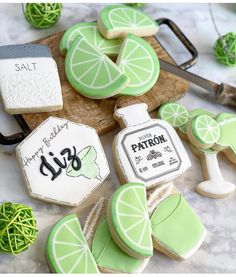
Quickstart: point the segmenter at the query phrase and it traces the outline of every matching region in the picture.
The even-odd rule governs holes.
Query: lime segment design
[[[128,86],[124,89],[120,95],[130,95],[135,96],[143,94],[153,87],[157,80],[158,79],[160,67],[158,58],[155,52],[151,46],[143,39],[129,33],[126,38],[122,44],[120,53],[117,60],[117,64],[124,74],[129,78],[129,82]]]
[[[166,103],[159,108],[158,113],[158,117],[166,121],[176,128],[177,127],[182,126],[188,122],[188,113],[187,109],[183,106],[177,103]]]
[[[211,116],[207,115],[201,115],[193,118],[192,121],[191,126],[194,137],[202,143],[205,144],[214,144],[219,139],[220,135],[220,129],[218,124],[217,123]]]
[[[46,252],[47,250],[47,256],[51,269],[56,273],[99,273],[96,263],[92,255],[86,240],[83,233],[78,219],[76,214],[72,214],[63,218],[57,222],[51,231],[47,241]]]
[[[60,51],[62,55],[65,55],[67,51],[70,47],[75,38],[79,35],[85,38],[88,42],[96,47],[102,52],[105,54],[110,55],[118,55],[120,48],[121,40],[119,39],[114,39],[108,40],[103,37],[100,33],[98,29],[97,24],[96,22],[84,22],[73,25],[69,28],[64,34],[60,42]]]
[[[130,249],[135,255],[142,257],[148,257],[152,256],[153,252],[152,240],[151,235],[151,226],[149,217],[148,212],[146,196],[146,192],[145,185],[137,183],[129,183],[117,189],[113,195],[111,201],[109,205],[109,211],[112,216],[111,220],[113,228],[117,236],[122,242],[126,248]]]
[[[76,36],[78,37],[73,41],[71,46],[66,56],[65,63],[65,67],[66,75],[69,81],[73,88],[85,96],[90,98],[99,99],[107,98],[112,96],[122,91],[126,87],[128,83],[128,79],[121,71],[116,64],[112,62],[109,58],[98,49],[91,45],[87,40],[80,36]]]

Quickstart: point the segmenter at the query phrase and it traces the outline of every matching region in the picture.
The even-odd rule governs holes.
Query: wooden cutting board
[[[43,121],[50,116],[55,116],[67,119],[76,122],[85,124],[95,128],[100,136],[114,129],[118,126],[113,117],[113,112],[117,102],[119,99],[119,106],[127,105],[136,102],[144,102],[148,104],[149,110],[150,112],[154,110],[163,103],[170,100],[174,101],[181,97],[188,90],[188,82],[167,72],[161,71],[157,82],[153,88],[144,95],[137,97],[133,97],[111,98],[103,100],[93,100],[82,96],[71,87],[66,78],[64,67],[64,57],[60,55],[59,46],[59,42],[63,33],[57,33],[51,36],[32,42],[34,43],[38,43],[46,45],[51,49],[52,55],[58,66],[62,89],[64,105],[63,110],[55,112],[31,114],[22,114],[23,118],[30,128],[32,130],[38,126]],[[150,43],[157,53],[158,57],[169,62],[174,63],[167,53],[156,40],[154,37],[149,37],[145,39]]]

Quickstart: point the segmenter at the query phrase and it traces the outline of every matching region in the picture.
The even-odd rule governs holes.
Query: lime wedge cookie
[[[129,84],[123,90],[119,95],[124,95],[137,96],[141,95],[145,93],[154,86],[158,78],[160,69],[159,61],[157,55],[152,47],[143,39],[131,34],[128,34],[122,44],[120,53],[118,57],[116,62],[118,66],[129,79]]]
[[[107,211],[109,228],[112,236],[115,242],[123,251],[132,256],[138,258],[147,258],[153,256],[153,250],[151,232],[151,226],[148,211],[146,196],[146,192],[145,185],[137,183],[129,183],[124,185],[117,189],[111,198],[109,202]]]
[[[159,29],[159,25],[152,19],[148,16],[142,12],[134,8],[123,5],[110,5],[101,10],[98,19],[98,27],[100,31],[105,38],[110,39],[127,36],[125,34],[134,34],[138,36],[143,37],[154,35]]]
[[[96,99],[103,99],[114,96],[123,90],[128,84],[128,80],[127,76],[123,74],[116,64],[112,62],[110,58],[104,54],[98,49],[91,44],[84,38],[79,35],[72,43],[67,53],[65,61],[65,70],[67,78],[72,87],[77,91],[86,97]]]
[[[78,219],[76,214],[71,214],[63,218],[56,223],[50,233],[47,242],[46,249],[46,253],[49,264],[51,268],[54,273],[81,273],[85,274],[90,273],[99,273],[96,263],[85,238],[83,233]]]
[[[82,22],[76,24],[72,26],[64,33],[62,38],[60,42],[60,51],[63,56],[66,55],[67,52],[75,38],[79,35],[85,38],[88,42],[96,47],[102,52],[105,54],[110,55],[118,55],[120,47],[121,41],[120,39],[116,39],[108,40],[103,37],[100,33],[98,29],[97,24],[96,22]]]

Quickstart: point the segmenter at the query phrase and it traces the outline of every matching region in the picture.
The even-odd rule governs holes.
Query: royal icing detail
[[[127,34],[134,34],[141,37],[149,36],[154,35],[158,31],[159,25],[153,20],[148,16],[142,12],[134,8],[123,5],[110,5],[101,10],[98,20],[98,25],[99,29],[103,36],[109,39],[114,38],[125,36]]]
[[[46,251],[48,261],[51,268],[54,273],[69,273],[98,274],[99,272],[96,263],[85,238],[81,228],[80,223],[75,213],[66,216],[57,222],[52,229],[49,235],[47,240]]]
[[[60,82],[56,63],[51,56],[49,49],[45,46],[41,45],[32,45],[19,45],[1,46],[0,49],[1,54],[0,57],[0,88],[5,110],[11,114],[45,112],[56,111],[62,109],[63,103]]]
[[[151,220],[153,237],[156,241],[175,255],[184,259],[190,257],[200,246],[205,236],[205,229],[201,222],[197,216],[185,200],[181,194],[176,194],[168,197],[161,202],[151,216]]]
[[[109,202],[108,211],[108,221],[110,230],[114,240],[119,245],[122,250],[135,257],[143,258],[152,256],[153,252],[152,240],[151,235],[151,226],[148,211],[146,196],[146,190],[145,185],[138,183],[129,183],[122,186],[116,190]]]
[[[125,180],[129,182],[142,182],[149,186],[173,179],[189,168],[191,164],[185,149],[177,134],[171,125],[164,121],[159,119],[151,119],[147,111],[147,104],[137,104],[118,109],[115,113],[115,119],[121,123],[121,126],[127,127],[119,133],[114,141],[114,154],[118,171]]]
[[[19,162],[27,185],[31,196],[47,201],[54,202],[58,204],[76,206],[86,199],[91,192],[103,182],[109,173],[109,167],[100,141],[95,129],[63,119],[54,117],[49,117],[24,140],[21,144],[17,146],[16,150]]]
[[[128,78],[129,79],[129,83],[127,87],[123,89],[120,95],[128,95],[137,96],[145,93],[154,86],[158,78],[159,74],[160,67],[159,62],[157,55],[152,47],[143,39],[129,33],[122,44],[120,53],[117,59],[117,64]]]
[[[115,63],[113,63],[111,59],[90,43],[84,38],[78,35],[72,43],[70,47],[66,56],[65,63],[65,69],[67,78],[70,83],[75,90],[87,97],[97,99],[101,99],[110,97],[116,95],[126,87],[128,83],[128,78],[121,71]]]

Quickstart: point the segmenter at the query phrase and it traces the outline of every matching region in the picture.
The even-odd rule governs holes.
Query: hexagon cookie
[[[64,205],[73,206],[77,206],[89,196],[89,194],[103,182],[109,173],[109,166],[105,154],[98,136],[95,129],[85,125],[75,123],[64,119],[53,117],[49,117],[25,139],[22,143],[17,146],[16,151],[17,155],[23,174],[24,178],[29,190],[30,195],[35,198]]]

